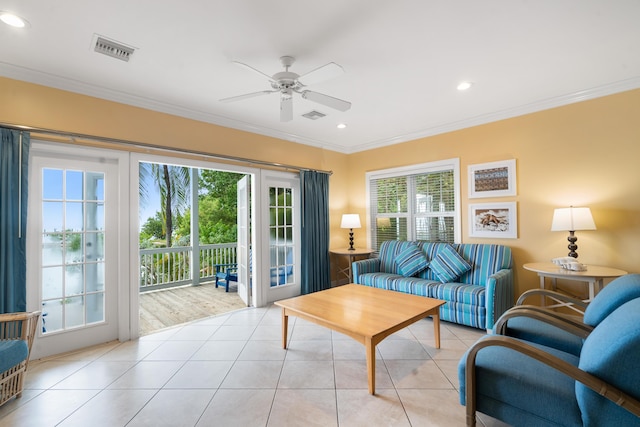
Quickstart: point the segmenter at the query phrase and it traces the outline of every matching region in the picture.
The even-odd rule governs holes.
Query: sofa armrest
[[[352,263],[352,269],[353,279],[354,283],[359,284],[359,277],[361,274],[370,273],[380,272],[380,258],[370,258],[368,259],[356,261]]]
[[[494,326],[495,322],[499,319],[502,314],[514,305],[514,296],[513,269],[502,269],[490,276],[487,281],[486,290],[486,329],[491,330]]]

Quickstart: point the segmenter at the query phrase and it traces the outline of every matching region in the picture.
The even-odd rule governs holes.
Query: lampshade
[[[555,209],[552,222],[551,231],[565,231],[588,230],[595,230],[596,228],[590,209],[586,207],[570,207],[568,208],[563,208]]]
[[[341,228],[350,228],[348,229],[357,228],[361,228],[361,226],[360,219],[358,214],[342,214]]]

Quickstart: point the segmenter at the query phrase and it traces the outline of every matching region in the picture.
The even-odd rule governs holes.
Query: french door
[[[237,261],[238,271],[237,284],[238,294],[245,304],[248,306],[252,305],[251,296],[251,273],[252,269],[250,216],[251,203],[250,202],[250,189],[251,175],[246,175],[237,182]]]
[[[27,261],[28,275],[28,304],[31,310],[42,310],[42,323],[34,347],[34,357],[42,357],[113,340],[119,338],[118,299],[118,273],[120,264],[118,258],[118,210],[118,163],[90,157],[66,154],[67,158],[40,151],[32,151],[29,186],[28,241],[29,248]]]
[[[268,275],[263,276],[262,292],[267,303],[300,295],[301,291],[300,275],[300,200],[299,179],[298,175],[288,173],[268,172],[263,172],[262,179],[262,233],[263,263],[269,267],[265,271]]]

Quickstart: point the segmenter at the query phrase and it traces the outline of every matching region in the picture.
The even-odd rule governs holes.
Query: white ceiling
[[[0,75],[271,136],[346,153],[350,153],[422,137],[640,87],[640,1],[636,0],[294,0],[110,0],[102,2],[82,0],[0,0],[0,10],[15,12],[28,20],[30,27],[20,30],[0,24]],[[340,64],[346,73],[307,88],[352,102],[352,109],[343,113],[295,96],[293,121],[279,122],[279,98],[276,94],[230,103],[218,102],[222,98],[270,89],[267,80],[230,62],[241,61],[270,75],[283,70],[278,59],[285,54],[297,58],[290,70],[301,75],[331,61]],[[138,48],[128,63],[92,51],[95,34]],[[314,109],[327,115],[315,121],[300,116]],[[474,83],[470,91],[458,92],[455,86],[464,79]],[[347,123],[347,129],[336,129],[337,123]]]

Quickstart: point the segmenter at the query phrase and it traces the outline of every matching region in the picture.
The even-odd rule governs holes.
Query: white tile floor
[[[457,364],[464,351],[482,335],[483,331],[441,321],[441,349],[434,349],[432,320],[422,320],[387,338],[377,346],[376,380],[376,396],[368,395],[364,346],[346,336],[290,316],[290,338],[288,351],[281,348],[281,308],[273,307],[259,309],[246,309],[169,329],[130,342],[120,343],[115,342],[60,356],[31,361],[22,398],[11,401],[0,408],[0,426],[88,426],[92,427],[143,426],[306,426],[465,426],[465,414],[458,397]],[[498,426],[498,422],[479,416],[479,425]]]

